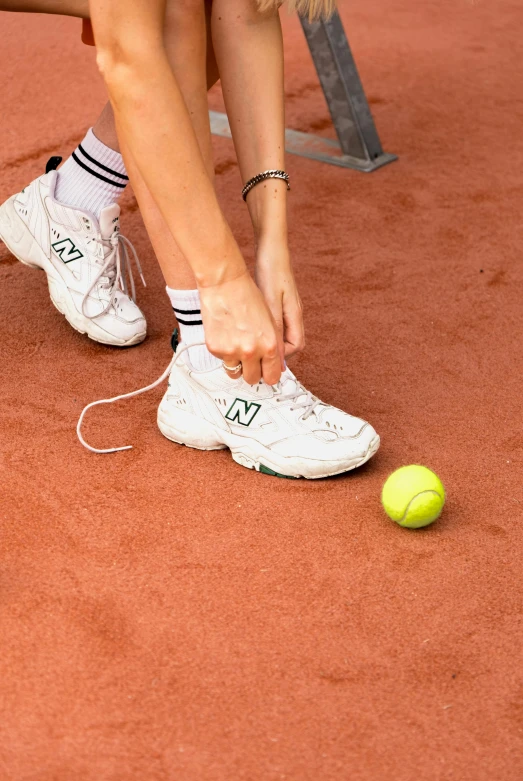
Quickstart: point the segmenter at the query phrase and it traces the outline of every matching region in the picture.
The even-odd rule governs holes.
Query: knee
[[[97,39],[96,62],[98,69],[105,81],[110,79],[116,68],[123,60],[123,53],[120,47],[117,39],[113,39],[107,38],[103,43]]]
[[[163,41],[144,40],[142,36],[135,36],[119,32],[113,29],[108,31],[96,32],[97,53],[96,58],[97,67],[105,81],[109,85],[123,79],[129,80],[133,78],[133,74],[145,76],[151,64],[163,49]]]

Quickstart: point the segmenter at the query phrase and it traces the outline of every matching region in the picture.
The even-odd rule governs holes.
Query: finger
[[[285,358],[284,335],[284,326],[282,305],[282,301],[268,303],[276,328],[276,333],[278,341],[278,349],[280,356],[281,371],[285,371]]]
[[[284,355],[288,357],[302,350],[305,343],[303,318],[301,306],[298,304],[284,311]]]
[[[273,301],[268,304],[274,323],[276,331],[277,336],[281,346],[281,351],[283,356],[284,327],[284,322],[282,306],[282,301],[273,302]]]
[[[282,363],[282,358],[279,349],[272,354],[266,354],[262,359],[261,365],[262,371],[262,375],[264,382],[270,385],[274,385],[279,382],[284,366]]]
[[[245,357],[242,364],[243,378],[249,385],[256,385],[262,377],[262,368],[260,362],[259,356],[253,356],[251,357]]]
[[[305,345],[303,341],[299,341],[295,343],[291,341],[284,341],[284,358],[286,359],[294,355],[295,355],[303,350]]]
[[[283,334],[283,329],[277,331],[277,343],[278,341],[277,348],[281,367],[281,371],[285,371],[285,348]]]
[[[227,375],[232,379],[237,379],[242,376],[242,371],[243,367],[241,361],[237,358],[232,358],[228,356],[227,359],[224,359],[222,365]]]
[[[285,369],[285,352],[283,323],[280,325],[277,321],[276,324],[277,328],[276,333],[278,345],[278,352],[280,360],[281,370],[284,371]]]

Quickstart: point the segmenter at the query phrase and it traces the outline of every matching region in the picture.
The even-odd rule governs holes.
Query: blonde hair
[[[297,11],[300,15],[305,16],[311,21],[315,19],[324,18],[329,18],[334,12],[336,8],[336,0],[287,0],[287,5],[290,11]],[[257,0],[260,11],[266,11],[274,7],[282,5],[282,0]]]

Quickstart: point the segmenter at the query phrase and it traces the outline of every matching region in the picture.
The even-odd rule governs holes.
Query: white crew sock
[[[171,302],[180,330],[181,341],[186,345],[196,344],[205,341],[204,329],[201,317],[199,290],[175,290],[166,286],[167,293]],[[194,368],[200,371],[212,370],[221,365],[221,361],[210,353],[205,345],[195,346],[188,350],[190,362]]]
[[[56,200],[66,205],[86,210],[99,217],[102,209],[116,202],[124,191],[128,178],[122,156],[102,143],[94,134],[92,127],[79,146],[59,169],[55,194]]]

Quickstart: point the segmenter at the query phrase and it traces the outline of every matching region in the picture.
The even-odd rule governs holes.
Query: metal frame
[[[336,13],[327,21],[322,20],[310,23],[306,18],[300,18],[301,23],[339,140],[339,152],[335,158],[325,161],[366,172],[370,172],[398,158],[383,151],[345,31],[338,13]]]
[[[311,54],[326,100],[338,138],[338,142],[318,136],[287,129],[285,135],[287,152],[334,165],[369,173],[398,158],[383,151],[351,50],[339,15],[335,13],[329,21],[308,22],[304,17],[300,19]],[[211,131],[216,135],[231,138],[229,123],[225,114],[210,111]]]

